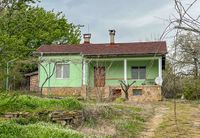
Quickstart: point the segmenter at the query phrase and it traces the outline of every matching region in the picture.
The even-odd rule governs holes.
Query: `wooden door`
[[[94,67],[94,86],[97,87],[104,87],[105,85],[105,67]]]

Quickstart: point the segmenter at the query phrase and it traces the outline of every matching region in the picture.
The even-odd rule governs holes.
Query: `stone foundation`
[[[150,101],[158,101],[162,100],[161,91],[161,86],[155,85],[146,85],[142,86],[134,86],[130,88],[129,89],[129,100],[137,102]],[[95,97],[99,98],[101,95],[101,98],[109,98],[113,100],[119,97],[125,97],[124,93],[121,88],[120,86],[116,87],[104,87],[94,88],[90,88],[90,91],[87,92],[91,94],[88,94],[89,96],[94,98]],[[139,91],[136,96],[135,94],[134,94],[134,90]],[[112,93],[116,92],[116,94],[115,95]],[[121,89],[121,93],[120,95],[120,91]]]
[[[80,96],[83,89],[84,88],[78,87],[79,88],[75,87],[52,87],[54,88],[50,87],[52,88],[43,88],[42,94],[45,95],[60,96]]]
[[[73,87],[67,88],[61,88],[63,87],[57,88],[50,88],[49,90],[52,96],[81,96],[85,98],[92,98],[105,99],[109,99],[113,100],[119,97],[125,97],[123,92],[120,86],[116,87],[91,87],[83,86],[79,88],[71,88]],[[161,86],[155,85],[145,85],[143,86],[132,86],[129,90],[129,100],[137,102],[150,101],[158,101],[162,99],[161,92]],[[48,95],[48,88],[43,88],[43,95]],[[121,89],[121,93],[120,95],[120,91]],[[136,94],[135,92],[134,90],[136,90]],[[114,95],[112,94],[115,93]]]
[[[161,90],[161,86],[155,85],[151,85],[153,86],[142,86],[134,87],[130,88],[129,93],[129,99],[132,101],[138,102],[149,101],[158,101],[162,100]],[[136,89],[141,90],[141,95],[133,95],[133,89]]]

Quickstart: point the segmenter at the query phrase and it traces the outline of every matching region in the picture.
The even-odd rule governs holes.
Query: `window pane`
[[[138,67],[132,67],[132,79],[138,79]]]
[[[134,96],[138,96],[142,95],[142,89],[134,89],[133,90],[132,89],[133,93]]]
[[[61,78],[62,77],[61,72],[62,65],[60,64],[56,64],[56,78]]]
[[[146,79],[146,67],[140,67],[139,70],[139,79]]]
[[[63,64],[63,78],[69,78],[70,71],[69,66],[69,64]]]

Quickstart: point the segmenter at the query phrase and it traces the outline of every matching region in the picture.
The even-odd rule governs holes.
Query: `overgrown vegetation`
[[[108,129],[112,130],[112,132],[100,132],[104,130],[99,130],[99,134],[100,133],[105,133],[101,135],[115,137],[136,137],[143,128],[145,120],[141,113],[142,109],[138,107],[133,106],[129,106],[125,104],[95,104],[97,105],[92,105],[86,108],[85,115],[85,121],[84,123],[85,127],[92,128],[92,129],[104,127],[104,125]],[[98,135],[98,132],[95,132],[91,135]]]
[[[42,98],[34,96],[20,95],[16,93],[11,94],[9,93],[5,93],[1,92],[0,95],[0,111],[1,113],[5,112],[24,111],[34,112],[44,110],[57,110],[62,109],[73,110],[77,110],[82,109],[82,106],[80,102],[76,99],[72,97],[62,98],[64,99],[58,99]]]

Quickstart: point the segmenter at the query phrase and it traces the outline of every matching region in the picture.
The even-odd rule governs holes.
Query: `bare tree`
[[[168,26],[166,28],[160,38],[161,39],[165,38],[169,33],[175,30],[176,32],[176,33],[174,37],[175,42],[179,37],[182,33],[183,34],[188,31],[200,36],[200,15],[196,15],[196,16],[192,14],[191,10],[193,7],[197,2],[197,0],[194,0],[190,3],[186,5],[185,4],[184,5],[182,0],[174,0],[175,14],[170,17]],[[179,69],[177,65],[177,57],[181,56],[177,54],[177,50],[179,45],[179,43],[175,43],[174,47],[173,48],[173,53],[171,58],[170,56],[172,62],[174,78],[172,78],[173,80],[173,87],[176,88],[176,77],[178,73]],[[176,89],[174,89],[174,115],[175,123],[177,127],[178,132],[179,131],[177,123],[176,104]],[[197,59],[195,58],[194,62],[197,63]],[[190,49],[189,51],[191,52],[195,52],[194,51]],[[182,53],[181,54],[182,56]]]
[[[120,80],[120,85],[125,95],[125,99],[128,100],[129,98],[129,94],[128,93],[129,89],[136,81],[131,82],[130,84],[124,80]]]

